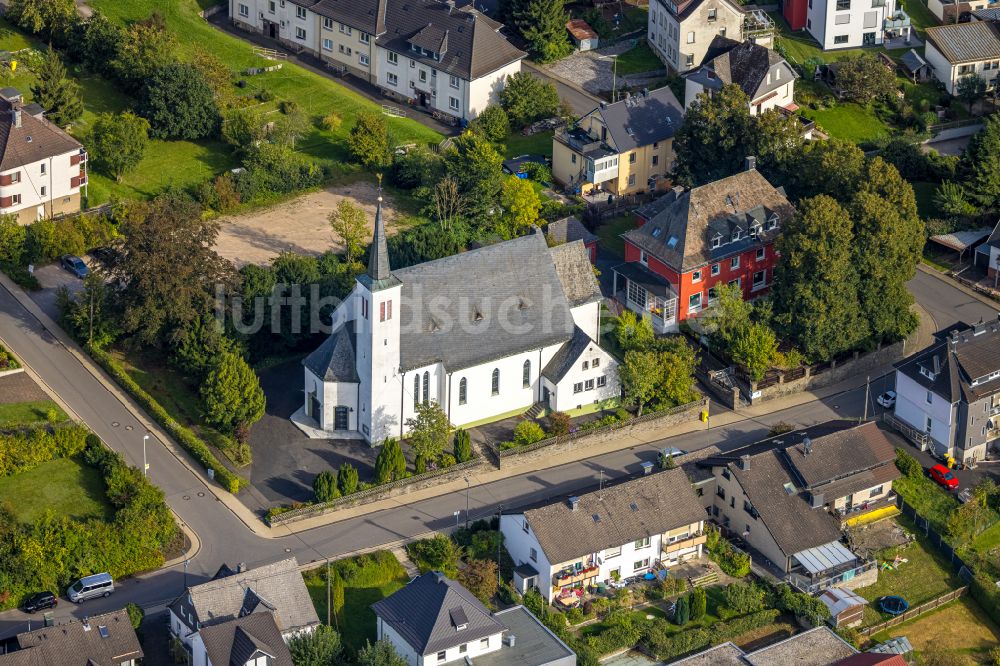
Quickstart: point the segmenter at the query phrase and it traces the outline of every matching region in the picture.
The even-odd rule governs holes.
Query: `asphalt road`
[[[64,601],[55,612],[57,620],[94,614],[133,602],[149,608],[165,603],[184,590],[185,575],[191,583],[211,575],[221,563],[244,562],[251,566],[294,554],[301,564],[455,526],[454,512],[465,510],[466,498],[463,493],[437,497],[277,539],[258,538],[155,438],[150,438],[146,452],[152,480],[164,489],[170,506],[199,536],[202,546],[185,573],[182,565],[119,582],[117,594],[76,607]],[[143,430],[127,410],[96,378],[5,290],[0,287],[0,338],[111,447],[124,453],[131,464],[142,466]],[[512,508],[596,488],[602,473],[605,480],[640,471],[640,462],[654,459],[664,440],[472,488],[468,494],[471,518],[493,515],[499,505]],[[863,411],[864,387],[756,418],[669,439],[669,445],[691,451],[714,443],[727,450],[757,440],[776,421],[805,426],[840,417],[860,417]],[[920,303],[931,313],[940,328],[959,320],[995,315],[995,310],[931,276],[918,273],[910,285]],[[0,639],[27,628],[28,617],[16,611],[0,614]],[[892,385],[890,377],[874,378],[869,400]]]

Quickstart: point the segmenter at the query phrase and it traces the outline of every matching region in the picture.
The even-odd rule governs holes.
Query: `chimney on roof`
[[[973,335],[976,336],[986,332],[986,327],[984,319],[981,317],[978,323],[974,325],[973,330]]]
[[[84,631],[90,631],[91,627],[89,621],[89,617],[85,616],[82,621],[82,627]]]
[[[745,455],[741,456],[739,464],[741,469],[745,471],[750,468],[750,456],[745,454]]]
[[[14,128],[19,128],[22,126],[22,121],[21,117],[22,111],[20,99],[16,99],[11,102],[10,114],[11,112],[11,122]]]
[[[237,573],[242,573],[246,572],[247,568],[247,567],[245,562],[239,562],[237,565],[237,570],[236,568]]]
[[[803,437],[803,447],[804,455],[809,455],[812,451],[812,439],[807,435]]]
[[[939,356],[936,353],[932,358],[933,369],[933,373],[936,375],[940,373],[941,369],[941,361]]]
[[[512,634],[507,634],[509,635],[504,636],[503,640],[504,644],[508,645],[510,647],[514,647],[516,643],[516,636]]]
[[[752,171],[756,169],[756,156],[746,156],[745,161],[745,171]]]
[[[443,573],[439,571],[436,571],[432,572],[436,582],[439,583],[445,583],[445,577]]]
[[[570,496],[568,499],[568,504],[572,511],[576,511],[578,507],[580,499],[578,496]]]

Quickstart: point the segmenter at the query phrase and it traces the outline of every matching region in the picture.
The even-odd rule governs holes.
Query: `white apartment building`
[[[988,90],[995,90],[997,76],[1000,71],[1000,23],[996,20],[976,20],[971,22],[950,24],[928,28],[926,32],[927,41],[925,51],[925,59],[933,68],[935,77],[942,82],[950,94],[957,95],[959,82],[964,76],[976,75],[985,82]]]
[[[909,18],[897,7],[894,0],[807,0],[806,29],[819,43],[823,50],[851,48],[882,45],[888,29],[908,33],[910,28]]]
[[[651,474],[534,509],[502,515],[500,525],[506,548],[515,562],[514,585],[522,593],[535,586],[550,602],[563,595],[571,595],[575,590],[634,576],[642,576],[661,565],[667,566],[701,556],[706,537],[703,530],[706,515],[684,471],[678,468]]]
[[[356,76],[378,86],[387,96],[436,114],[469,121],[495,99],[507,76],[520,71],[520,61],[526,54],[513,46],[498,31],[503,26],[470,6],[458,8],[452,3],[435,0],[361,0],[355,4],[331,0],[230,0],[230,17],[237,26],[279,41],[293,50],[308,52],[326,62],[330,68]]]
[[[701,65],[709,52],[714,38],[719,36],[739,41],[744,40],[744,25],[745,15],[742,9],[728,0],[686,0],[679,2],[672,0],[653,0],[649,5],[647,40],[653,50],[671,71],[683,73]]]
[[[79,212],[80,208],[80,194],[87,181],[86,165],[87,155],[81,144],[61,129],[44,118],[42,110],[36,105],[25,106],[20,92],[12,88],[0,89],[0,186],[0,214],[15,214],[22,225],[59,214]]]

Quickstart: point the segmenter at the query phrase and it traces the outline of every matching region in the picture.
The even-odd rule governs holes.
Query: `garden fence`
[[[909,610],[884,622],[860,629],[859,632],[866,636],[870,636],[881,631],[913,619],[927,612],[967,594],[969,587],[965,586],[944,594],[934,599]]]

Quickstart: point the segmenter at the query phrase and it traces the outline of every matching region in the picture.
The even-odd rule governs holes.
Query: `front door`
[[[265,34],[270,38],[275,40],[278,36],[278,25],[274,22],[269,21],[265,21]]]
[[[347,430],[349,427],[349,411],[347,407],[343,406],[336,406],[334,414],[334,430]]]
[[[546,407],[550,407],[550,392],[548,386],[543,386],[542,393],[542,402]]]
[[[419,102],[420,106],[427,107],[429,104],[429,99],[427,93],[421,92],[419,94]]]

